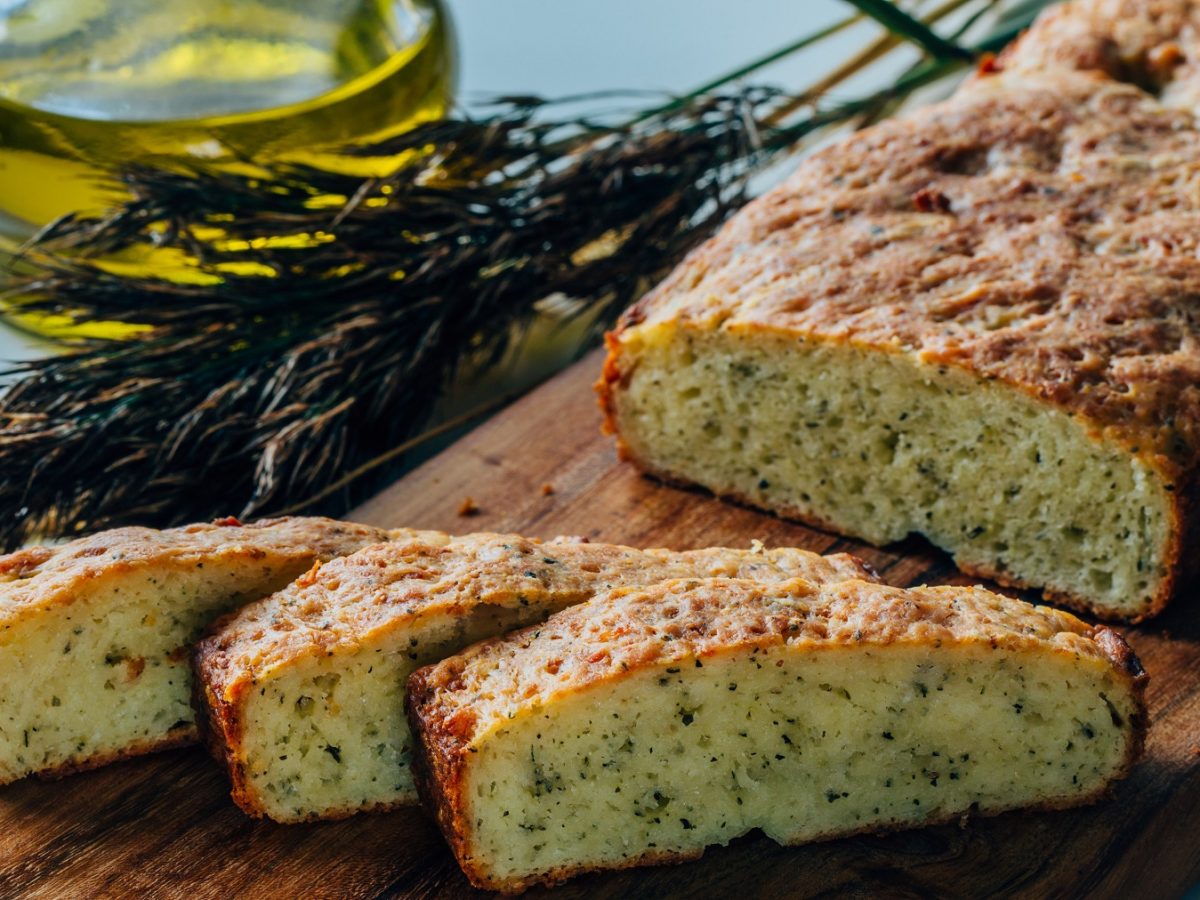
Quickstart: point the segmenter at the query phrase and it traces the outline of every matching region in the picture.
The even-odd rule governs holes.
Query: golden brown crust
[[[607,339],[608,355],[598,387],[607,432],[619,432],[615,399],[637,363],[623,352],[630,337],[659,328],[774,334],[908,355],[917,364],[958,368],[985,379],[1001,381],[1071,414],[1157,471],[1171,492],[1171,544],[1163,550],[1168,573],[1143,615],[1156,613],[1168,602],[1200,538],[1194,510],[1200,482],[1200,321],[1193,298],[1200,292],[1199,204],[1188,188],[1200,174],[1200,133],[1193,112],[1200,90],[1200,7],[1184,0],[1092,0],[1066,4],[1043,17],[1000,61],[945,102],[854,135],[806,161],[785,184],[746,207],[711,241],[694,251],[665,282],[632,307]],[[1158,87],[1167,103],[1118,78]],[[1076,607],[1095,610],[1088,598],[1060,597]]]
[[[204,644],[204,668],[218,685],[217,671],[230,671],[251,679],[267,677],[275,666],[293,664],[298,657],[324,655],[339,649],[356,650],[365,638],[382,629],[391,629],[433,610],[466,609],[492,603],[508,603],[516,594],[541,592],[552,585],[555,591],[589,596],[602,589],[690,575],[760,578],[767,580],[803,576],[819,582],[872,577],[862,561],[845,553],[826,556],[795,548],[753,549],[711,548],[689,551],[647,550],[611,544],[544,541],[513,534],[476,533],[456,537],[439,532],[418,532],[413,538],[375,545],[316,567],[277,594],[247,606],[220,621]]]
[[[545,705],[586,685],[622,677],[637,669],[723,653],[742,646],[802,645],[815,647],[914,644],[923,646],[980,643],[1011,651],[1048,647],[1112,665],[1110,651],[1093,640],[1094,629],[1073,615],[1048,607],[1038,607],[977,587],[940,586],[905,589],[855,579],[821,586],[802,579],[771,585],[740,579],[692,579],[666,581],[647,588],[625,588],[557,614],[545,623],[477,644],[447,660],[424,669],[426,683],[438,688],[438,716],[464,735],[477,735],[527,709]]]
[[[591,868],[565,867],[527,878],[496,879],[472,856],[464,777],[471,753],[482,735],[525,712],[599,683],[628,677],[630,672],[691,659],[703,659],[745,648],[786,644],[813,650],[846,650],[870,645],[965,646],[982,644],[1011,652],[1047,651],[1072,655],[1081,665],[1102,665],[1128,686],[1136,710],[1123,763],[1109,783],[1125,776],[1142,752],[1146,723],[1144,696],[1148,676],[1122,637],[1104,626],[1094,629],[1069,614],[1031,605],[977,588],[939,587],[904,590],[874,583],[852,581],[819,587],[803,581],[767,586],[731,579],[697,580],[682,579],[641,590],[621,590],[555,615],[546,624],[473,646],[455,657],[417,670],[409,679],[406,709],[417,740],[416,783],[426,808],[432,811],[469,880],[478,887],[515,893],[537,884],[554,884]],[[699,855],[651,854],[626,861],[625,866],[694,858]],[[1106,787],[1086,796],[1034,808],[1055,809],[1092,802],[1105,794]],[[890,830],[872,826],[862,832]]]
[[[192,704],[197,723],[199,737],[211,756],[226,772],[231,783],[231,798],[245,813],[260,819],[265,815],[248,787],[244,763],[234,749],[240,745],[243,733],[242,720],[238,713],[250,685],[241,686],[235,691],[220,691],[209,685],[205,677],[205,642],[201,641],[194,645],[192,659]]]
[[[265,564],[308,559],[329,559],[390,538],[392,531],[319,517],[291,517],[242,523],[230,518],[207,524],[197,524],[164,530],[136,527],[119,528],[90,535],[56,547],[32,547],[0,557],[0,623],[11,623],[46,608],[76,602],[88,587],[103,579],[118,577],[139,568],[190,569],[199,564],[219,565],[244,560],[262,560]]]
[[[1193,315],[1191,290],[1200,287],[1194,219],[1199,212],[1181,204],[1179,180],[1200,169],[1200,135],[1190,114],[1164,108],[1137,88],[1085,72],[1015,72],[983,77],[951,100],[865,131],[807,160],[785,184],[749,205],[632,310],[613,333],[618,356],[606,368],[606,385],[627,377],[618,355],[627,332],[661,326],[746,333],[776,333],[906,354],[923,364],[952,366],[1009,384],[1075,414],[1157,462],[1167,475],[1193,462],[1200,445],[1200,324]],[[917,198],[929,192],[945,200],[927,211]]]
[[[34,773],[37,778],[43,780],[57,780],[71,775],[96,769],[114,763],[141,756],[187,746],[195,743],[199,737],[196,725],[191,724],[173,729],[165,736],[158,739],[147,739],[128,745],[120,750],[105,754],[99,754],[79,758],[55,767],[44,769]]]
[[[391,531],[318,517],[293,517],[242,523],[234,518],[164,530],[130,527],[101,532],[55,547],[31,547],[0,557],[0,627],[6,629],[55,607],[87,602],[96,590],[142,569],[160,573],[206,566],[215,569],[252,563],[283,574],[316,559],[329,559],[393,536],[410,534],[409,530]],[[101,766],[109,762],[194,742],[198,735],[197,727],[189,724],[158,738],[148,738],[111,752],[76,757],[67,763],[35,773],[41,777],[56,777]],[[135,668],[146,663],[136,657],[129,662]],[[187,657],[187,648],[180,648],[181,658]]]
[[[505,890],[502,886],[493,884],[487,872],[475,865],[468,838],[469,818],[465,809],[463,786],[466,746],[470,739],[472,722],[459,724],[442,715],[438,702],[438,692],[445,684],[433,675],[435,666],[418,668],[409,677],[405,702],[405,712],[414,737],[413,773],[421,807],[433,816],[460,867],[472,885],[490,890]]]
[[[1035,26],[1005,51],[996,62],[998,68],[1040,70],[1058,68],[1098,71],[1116,80],[1134,83],[1157,95],[1164,104],[1195,109],[1200,101],[1200,8],[1194,0],[1079,0],[1053,6],[1040,16]]]
[[[818,582],[878,578],[864,562],[846,554],[823,556],[795,548],[745,550],[714,548],[691,551],[649,550],[564,539],[546,542],[517,535],[481,533],[455,537],[439,532],[420,532],[411,539],[367,548],[314,569],[282,591],[226,617],[194,648],[195,696],[198,715],[204,720],[208,748],[229,772],[235,802],[250,815],[264,816],[262,802],[246,775],[243,748],[245,703],[253,687],[279,669],[316,656],[355,652],[373,636],[393,632],[428,616],[464,614],[485,604],[510,605],[523,593],[531,604],[552,587],[557,594],[575,594],[580,601],[609,588],[684,576],[735,576],[774,581],[803,576]]]

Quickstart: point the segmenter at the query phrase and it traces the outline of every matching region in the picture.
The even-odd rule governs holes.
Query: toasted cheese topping
[[[1001,68],[1042,70],[1058,68],[1099,71],[1114,79],[1135,83],[1156,94],[1164,104],[1193,110],[1200,106],[1200,6],[1193,0],[1078,0],[1054,5],[1041,14],[1034,27],[1003,53],[998,64]]]
[[[955,366],[1013,385],[1110,430],[1137,452],[1161,455],[1166,470],[1192,470],[1200,453],[1200,320],[1194,299],[1200,291],[1200,192],[1200,134],[1192,113],[1166,106],[1139,88],[1092,72],[1019,69],[978,77],[948,101],[866,130],[808,159],[786,183],[745,208],[626,316],[614,339],[614,354],[628,341],[666,341],[675,327],[800,336],[914,355],[922,362]],[[612,357],[609,381],[627,376],[618,357]]]
[[[426,532],[414,539],[372,547],[319,566],[281,592],[243,609],[205,644],[203,666],[210,684],[268,678],[274,668],[294,664],[299,658],[355,651],[377,634],[402,627],[406,622],[494,603],[508,603],[524,591],[534,594],[578,594],[582,600],[606,588],[683,576],[762,578],[770,580],[800,576],[819,582],[874,577],[860,560],[843,553],[825,557],[804,550],[785,548],[757,551],[716,548],[681,552],[559,540],[548,543],[518,535],[481,533],[458,537]]]
[[[907,590],[859,580],[820,586],[802,579],[773,586],[735,579],[678,579],[642,590],[626,589],[559,613],[543,624],[474,646],[419,673],[424,697],[433,705],[423,713],[470,746],[495,728],[584,688],[677,661],[702,659],[747,647],[796,646],[827,647],[984,645],[1009,650],[1048,649],[1075,656],[1081,665],[1135,667],[1126,651],[1115,651],[1111,631],[1095,630],[1070,614],[1045,607],[1036,607],[980,588],[922,587]]]
[[[1106,617],[1136,619],[1161,611],[1198,558],[1200,485],[1200,231],[1200,127],[1200,7],[1192,0],[1080,0],[1053,8],[996,61],[988,61],[951,99],[851,135],[807,159],[785,184],[750,204],[628,313],[608,339],[610,350],[598,391],[621,452],[644,469],[870,540],[917,530],[952,552],[963,569],[1015,586],[1045,588],[1047,596]],[[781,347],[812,360],[842,351],[850,362],[814,380],[819,392],[861,357],[855,376],[902,368],[936,393],[974,382],[973,394],[1001,418],[983,423],[981,433],[1020,429],[1022,398],[1062,418],[1061,427],[1024,429],[1027,439],[1073,430],[1081,436],[1069,454],[1084,473],[1076,494],[1100,495],[1105,524],[1086,534],[1083,565],[1053,562],[1074,552],[1083,524],[1076,501],[1043,503],[1029,536],[1033,550],[1008,534],[1029,515],[1005,515],[1002,497],[988,510],[979,535],[962,517],[937,511],[904,456],[892,474],[919,487],[888,493],[894,513],[882,528],[850,504],[815,496],[806,482],[860,494],[861,474],[819,458],[788,469],[791,454],[762,448],[781,439],[764,433],[762,413],[737,395],[734,414],[719,389],[760,376],[798,398],[770,421],[808,452],[825,436],[838,444],[879,426],[894,427],[873,404],[842,391],[811,441],[795,428],[807,385],[787,382],[804,364],[781,363]],[[959,491],[960,457],[925,457],[949,442],[922,431],[916,440],[917,475]],[[1022,456],[987,449],[977,457],[1003,492]],[[695,393],[683,365],[665,372],[653,362],[678,352],[720,382]],[[855,447],[863,464],[891,466],[893,434]],[[659,385],[690,392],[659,407],[644,401]],[[715,437],[735,435],[723,444],[695,440],[695,419]],[[1133,533],[1142,533],[1146,547],[1128,553]],[[758,372],[756,353],[770,364]]]
[[[267,562],[283,558],[331,558],[394,537],[419,533],[403,529],[393,531],[320,517],[293,517],[241,523],[232,518],[209,524],[197,524],[162,530],[139,527],[118,528],[93,534],[56,547],[37,546],[0,556],[0,625],[9,624],[42,609],[75,602],[92,583],[147,567],[184,570],[205,564],[219,566],[226,561],[260,558]]]

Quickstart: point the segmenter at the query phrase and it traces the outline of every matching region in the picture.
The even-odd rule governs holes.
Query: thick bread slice
[[[843,555],[824,557],[794,548],[764,551],[719,549],[679,552],[571,542],[545,543],[516,535],[479,534],[376,546],[321,567],[278,594],[243,609],[196,648],[199,701],[206,709],[213,753],[228,766],[235,801],[248,813],[284,822],[341,817],[417,801],[410,769],[412,742],[403,711],[405,679],[415,667],[447,656],[472,642],[529,623],[618,585],[643,585],[678,576],[727,575],[778,581],[801,576],[817,582],[873,577],[859,560]]]
[[[953,554],[959,567],[1009,584],[1043,588],[1047,596],[1107,618],[1137,620],[1161,610],[1175,591],[1185,565],[1200,560],[1200,334],[1196,172],[1200,170],[1200,132],[1194,115],[1102,73],[1055,66],[1055,43],[1037,26],[1006,60],[1011,69],[980,74],[949,101],[855,134],[806,161],[786,184],[749,205],[628,314],[613,333],[599,391],[622,454],[648,472],[882,544],[919,532]],[[1104,8],[1134,15],[1180,3],[1114,2],[1068,5],[1050,24],[1087,19],[1086,36],[1065,57],[1085,69],[1089,50],[1117,47],[1166,59],[1168,46],[1135,36],[1151,19],[1104,19]],[[1189,4],[1189,42],[1200,16]]]
[[[553,884],[583,871],[689,859],[758,827],[780,843],[799,843],[855,833],[911,827],[1022,807],[1061,808],[1093,801],[1128,771],[1143,747],[1145,674],[1121,637],[1104,628],[1092,629],[1072,616],[973,588],[941,587],[903,590],[857,580],[821,587],[802,581],[766,586],[742,580],[678,580],[642,590],[620,590],[414,673],[409,682],[408,714],[418,738],[418,784],[468,878],[479,887],[515,893],[537,883]]]
[[[189,645],[214,618],[236,606],[280,588],[313,564],[388,539],[389,531],[320,518],[287,518],[240,524],[236,520],[164,530],[129,527],[103,532],[56,547],[33,547],[0,558],[0,682],[7,686],[0,694],[0,784],[31,774],[60,774],[195,740],[196,729],[190,703]]]

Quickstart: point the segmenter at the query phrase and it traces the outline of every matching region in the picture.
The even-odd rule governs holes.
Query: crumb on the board
[[[466,496],[463,500],[458,509],[458,515],[461,517],[468,517],[478,515],[481,510],[475,501],[470,496]]]
[[[540,490],[542,496],[550,496],[555,493],[555,489],[553,485],[549,483],[543,483]]]

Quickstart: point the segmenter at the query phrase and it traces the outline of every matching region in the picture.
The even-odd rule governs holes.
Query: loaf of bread
[[[241,610],[195,648],[200,703],[205,707],[212,749],[228,768],[235,801],[248,813],[284,822],[344,817],[363,810],[377,810],[417,801],[410,769],[411,736],[402,710],[406,677],[420,665],[446,657],[470,643],[542,619],[553,612],[619,585],[646,585],[667,578],[692,575],[731,575],[774,581],[802,576],[817,582],[872,577],[859,561],[844,555],[823,557],[801,550],[702,550],[682,553],[576,542],[543,542],[514,535],[478,534],[394,543],[367,549],[324,566],[275,595]]]
[[[1199,193],[1190,189],[1200,165],[1200,133],[1192,110],[1169,106],[1132,81],[1155,85],[1177,102],[1188,94],[1169,78],[1172,40],[1196,41],[1200,8],[1190,3],[1112,1],[1065,4],[995,67],[975,77],[946,102],[857,133],[808,159],[785,184],[749,205],[625,316],[608,338],[609,353],[598,389],[621,454],[648,472],[882,545],[918,532],[953,555],[959,567],[1111,619],[1137,620],[1161,610],[1177,587],[1185,563],[1200,560],[1200,351]]]
[[[314,564],[388,538],[388,531],[318,518],[291,518],[241,524],[233,520],[161,531],[144,528],[122,528],[79,539],[58,547],[35,547],[0,557],[0,718],[0,784],[31,774],[60,774],[195,740],[196,732],[190,701],[189,645],[218,614],[278,589]]]
[[[1018,808],[1063,808],[1093,801],[1129,770],[1143,746],[1145,674],[1121,637],[1104,628],[1094,630],[1069,615],[974,588],[944,587],[903,590],[855,580],[821,587],[802,580],[768,586],[744,580],[675,580],[642,590],[619,590],[413,673],[407,707],[418,740],[417,781],[466,875],[477,887],[510,892],[561,881],[579,872],[693,858],[755,828],[786,845],[869,831],[900,829]]]

